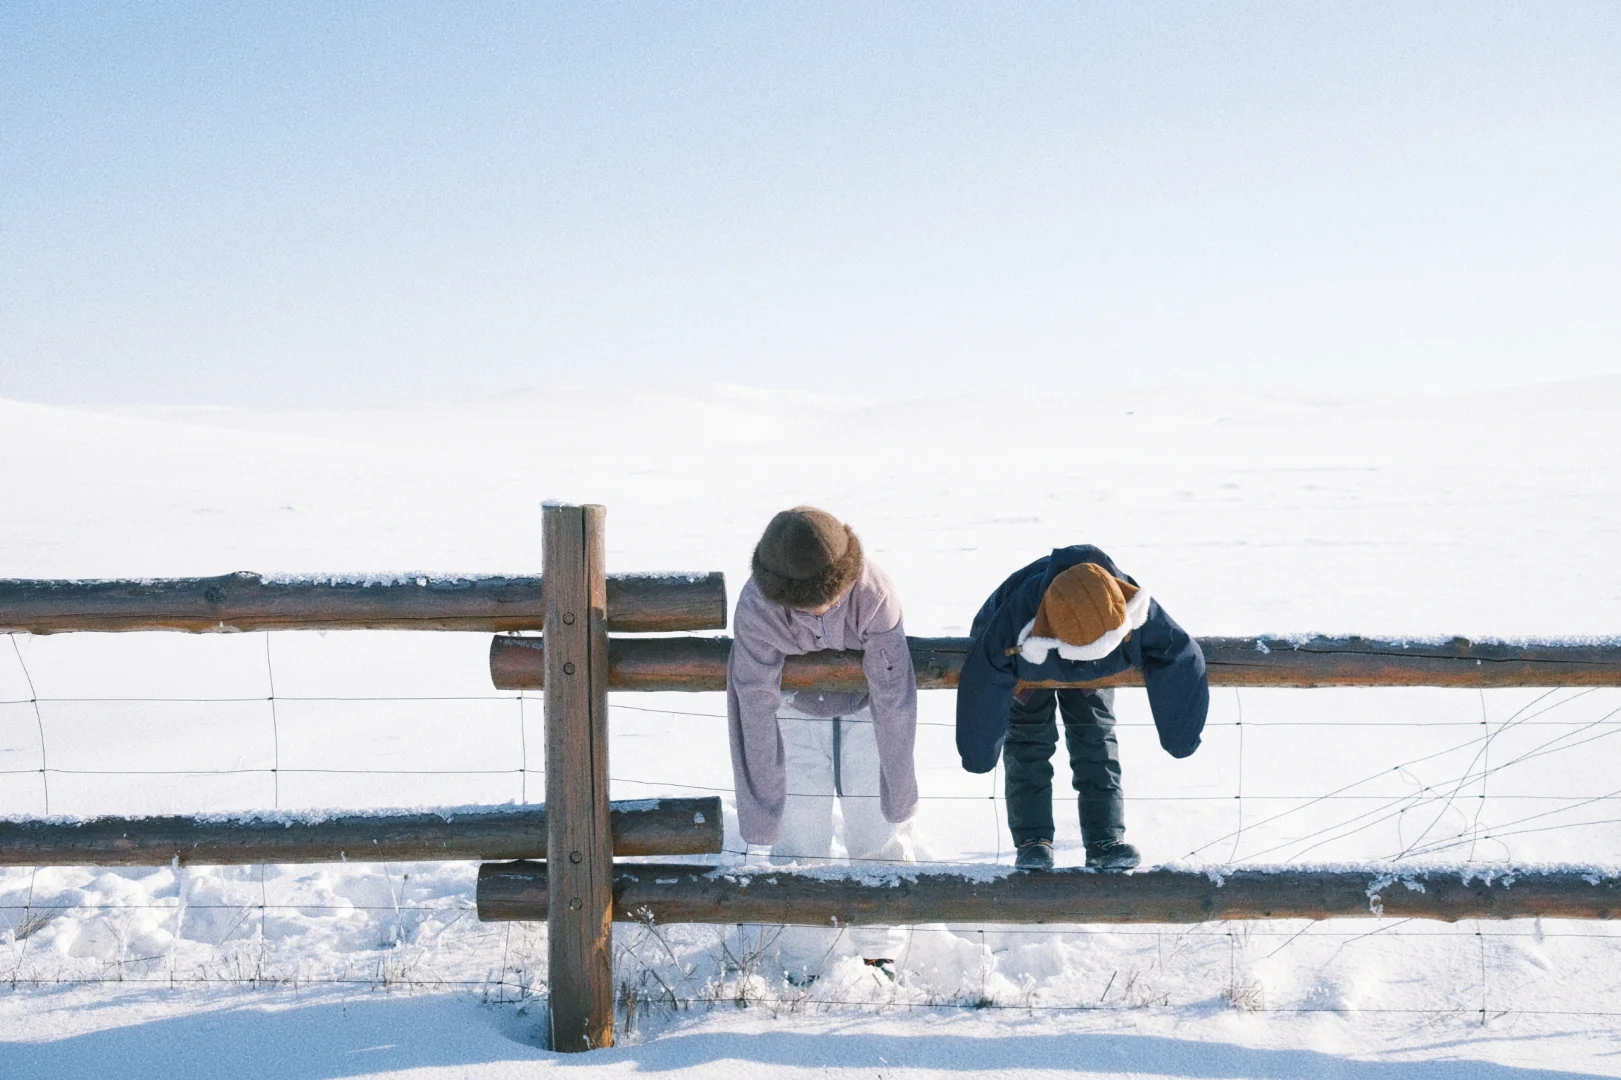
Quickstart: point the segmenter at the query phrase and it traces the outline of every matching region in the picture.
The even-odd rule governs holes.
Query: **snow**
[[[506,575],[488,572],[474,574],[416,571],[397,571],[393,572],[302,573],[280,572],[258,575],[265,585],[325,585],[329,586],[396,587],[410,585],[421,587],[455,585],[484,580],[508,580],[525,576],[520,574]]]
[[[689,583],[698,583],[707,580],[710,572],[698,571],[643,571],[621,572],[615,571],[616,576],[622,579],[639,580],[655,579],[660,580],[677,580]]]
[[[985,594],[1010,570],[1064,542],[1098,543],[1196,634],[1257,637],[1273,650],[1329,633],[1435,642],[1618,641],[1621,601],[1621,378],[1482,394],[1356,399],[1119,390],[1100,402],[1013,392],[885,405],[733,389],[627,390],[610,402],[577,389],[413,410],[292,414],[221,410],[79,410],[0,402],[0,576],[42,578],[191,577],[232,566],[290,567],[274,580],[415,581],[427,573],[316,573],[320,567],[540,568],[540,495],[559,493],[607,505],[609,571],[722,570],[735,597],[760,527],[782,505],[819,503],[849,520],[901,590],[912,634],[961,635]],[[0,987],[0,1060],[0,1076],[515,1076],[560,1066],[597,1074],[948,1075],[1531,1077],[1618,1075],[1611,924],[1545,920],[1444,924],[1384,919],[1188,926],[917,926],[895,937],[898,983],[876,974],[834,929],[818,981],[796,988],[773,967],[774,928],[618,926],[618,973],[642,994],[624,1046],[566,1062],[538,1047],[546,957],[544,928],[475,921],[471,863],[326,866],[0,870]],[[21,635],[0,644],[0,816],[59,817],[185,813],[291,822],[400,807],[460,808],[540,801],[545,781],[540,700],[490,688],[487,634],[335,632],[196,636],[172,634]],[[1216,690],[1204,747],[1185,762],[1159,752],[1141,690],[1118,694],[1130,833],[1149,861],[1228,879],[1235,869],[1310,863],[1367,872],[1373,898],[1430,872],[1491,880],[1506,868],[1578,867],[1597,884],[1621,862],[1614,760],[1621,690]],[[609,768],[616,800],[721,793],[730,848],[724,873],[747,873],[731,807],[723,702],[717,694],[613,695]],[[919,868],[1005,874],[1012,857],[992,779],[963,774],[952,747],[950,693],[921,694]],[[1011,469],[998,431],[1040,423],[1046,470]],[[1079,861],[1079,838],[1060,766],[1058,862]],[[912,870],[836,865],[794,872],[895,882]]]
[[[339,808],[320,808],[267,810],[263,809],[229,812],[198,812],[185,815],[203,825],[266,824],[287,826],[314,825],[340,818],[375,818],[405,815],[436,816],[447,822],[460,818],[503,814],[517,808],[517,804],[510,802],[496,805],[483,804],[448,807],[439,806]],[[0,816],[0,823],[26,822],[63,826],[80,826],[100,819],[95,816],[55,814],[47,817],[36,814],[12,813]],[[617,810],[635,812],[658,809],[659,800],[628,800],[615,805]],[[137,821],[160,815],[123,815],[122,820]]]
[[[870,865],[852,864],[817,866],[812,865],[787,864],[795,875],[826,881],[847,881],[876,886],[894,886],[903,881],[916,881],[921,874],[943,873],[972,882],[983,883],[998,880],[1016,872],[1013,867],[982,864],[968,864],[952,867],[946,871],[926,865]],[[754,877],[775,877],[789,872],[783,864],[718,867],[707,875],[712,878],[746,881]]]

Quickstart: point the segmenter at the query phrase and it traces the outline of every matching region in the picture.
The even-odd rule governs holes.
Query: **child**
[[[738,597],[727,681],[729,732],[740,832],[749,845],[769,845],[772,863],[824,862],[832,857],[834,799],[839,800],[846,857],[863,862],[913,861],[909,824],[918,801],[913,755],[917,703],[914,671],[893,583],[864,556],[855,534],[826,511],[802,506],[775,515],[752,555],[752,574]],[[860,650],[868,693],[781,693],[784,657],[822,650]],[[792,926],[775,937],[776,953],[791,983],[814,981],[842,932]],[[899,937],[892,929],[868,928],[852,931],[846,940],[870,966],[891,978]]]
[[[1088,868],[1127,871],[1140,863],[1139,852],[1123,839],[1125,829],[1112,689],[1019,688],[1021,683],[1088,682],[1105,679],[1134,666],[1141,669],[1161,745],[1174,757],[1184,758],[1198,749],[1209,701],[1205,663],[1199,645],[1097,547],[1079,545],[1059,549],[1014,573],[987,600],[974,619],[957,698],[957,743],[964,767],[972,773],[990,772],[1003,757],[1008,818],[1019,869],[1049,869],[1053,865],[1052,758],[1057,742],[1055,708],[1062,713]]]
[[[833,799],[840,798],[847,857],[857,860],[910,859],[909,824],[918,800],[913,758],[917,706],[915,676],[893,583],[866,558],[854,533],[827,512],[802,506],[775,515],[754,551],[751,576],[738,597],[728,669],[728,720],[739,825],[747,844],[770,845],[773,862],[826,860],[831,856]],[[783,659],[816,650],[861,650],[868,693],[781,693]]]

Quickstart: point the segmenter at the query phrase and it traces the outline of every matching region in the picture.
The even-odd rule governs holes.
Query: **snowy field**
[[[542,498],[606,503],[610,570],[724,570],[734,597],[759,530],[777,508],[810,501],[846,518],[901,589],[911,634],[962,634],[982,598],[1010,570],[1062,543],[1098,543],[1195,634],[1350,632],[1384,636],[1613,637],[1621,627],[1621,377],[1463,396],[1339,398],[1113,390],[1086,398],[1010,392],[885,406],[721,387],[599,396],[570,390],[416,411],[280,414],[211,410],[68,410],[0,400],[0,577],[122,577],[282,571],[538,571]],[[619,969],[635,1008],[619,1049],[564,1060],[539,1048],[544,928],[476,923],[470,864],[0,872],[0,1076],[519,1076],[554,1067],[617,1074],[939,1077],[963,1074],[1205,1077],[1514,1078],[1621,1075],[1619,942],[1607,924],[1542,921],[1450,925],[1394,920],[1118,928],[930,926],[895,934],[900,980],[882,980],[834,935],[817,982],[799,988],[783,980],[771,927],[618,927]],[[214,812],[540,801],[542,702],[490,688],[485,634],[289,633],[227,636],[78,635],[0,640],[0,816]],[[1204,747],[1181,763],[1158,750],[1140,690],[1119,694],[1129,833],[1149,862],[1201,865],[1393,861],[1404,865],[1621,864],[1621,691],[1217,690]],[[610,767],[614,798],[723,793],[731,783],[720,695],[614,695]],[[995,778],[962,774],[952,745],[950,693],[922,694],[920,858],[940,862],[1011,862]],[[1080,862],[1079,828],[1060,799],[1059,862]]]

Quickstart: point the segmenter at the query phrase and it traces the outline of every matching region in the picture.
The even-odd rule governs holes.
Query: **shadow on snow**
[[[939,1034],[677,1032],[634,1045],[587,1055],[555,1055],[526,1044],[538,1027],[538,1016],[482,1008],[464,996],[435,995],[407,998],[308,998],[290,1003],[209,1001],[193,1012],[39,1042],[0,1042],[0,1074],[8,1080],[104,1075],[127,1077],[161,1076],[168,1080],[237,1075],[269,1080],[334,1080],[395,1071],[549,1061],[552,1067],[607,1067],[640,1072],[708,1071],[716,1063],[791,1068],[907,1069],[965,1073],[1000,1070],[1152,1075],[1200,1080],[1319,1077],[1359,1080],[1596,1080],[1597,1074],[1511,1066],[1472,1060],[1366,1061],[1302,1049],[1253,1049],[1225,1043],[1147,1035],[1018,1032],[982,1037]],[[53,1003],[46,1007],[99,1008],[130,1004],[122,995],[117,1001],[88,1005]]]

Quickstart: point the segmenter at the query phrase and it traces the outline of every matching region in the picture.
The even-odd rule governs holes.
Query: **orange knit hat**
[[[1043,595],[1031,632],[1032,637],[1056,639],[1070,645],[1083,646],[1092,644],[1111,631],[1116,631],[1127,624],[1127,602],[1138,593],[1136,586],[1116,578],[1096,563],[1079,563],[1059,573],[1052,581]]]

